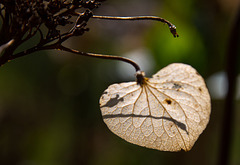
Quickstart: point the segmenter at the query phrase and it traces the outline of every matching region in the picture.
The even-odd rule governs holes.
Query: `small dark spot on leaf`
[[[194,104],[194,106],[196,109],[200,106],[198,104]]]
[[[170,99],[165,99],[164,101],[168,104],[170,105],[172,102]]]
[[[201,93],[202,92],[202,88],[199,87],[198,89]]]
[[[176,89],[177,90],[181,88],[182,86],[180,84],[174,83],[173,87],[172,88],[172,89]]]

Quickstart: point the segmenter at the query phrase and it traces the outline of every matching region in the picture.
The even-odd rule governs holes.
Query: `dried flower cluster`
[[[0,66],[8,61],[31,53],[36,51],[48,49],[56,49],[58,45],[62,45],[60,44],[73,36],[78,36],[89,30],[86,26],[89,19],[92,15],[92,10],[98,7],[103,0],[38,0],[34,1],[18,0],[5,0],[0,2],[0,7],[1,27],[0,34],[1,38],[0,43]],[[14,54],[15,50],[22,44],[29,39],[34,37],[38,33],[41,35],[40,39],[38,43],[33,47],[21,52]],[[67,32],[62,32],[57,28],[68,24],[73,24],[72,28]],[[44,25],[48,31],[46,33],[41,30]],[[73,22],[69,19],[75,17],[75,22]],[[81,13],[76,12],[80,9]]]

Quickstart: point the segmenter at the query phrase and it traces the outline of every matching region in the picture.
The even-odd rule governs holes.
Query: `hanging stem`
[[[80,52],[80,51],[68,48],[61,45],[59,45],[57,49],[58,50],[64,51],[80,55],[85,56],[93,57],[97,58],[106,59],[122,61],[130,64],[135,68],[136,72],[135,77],[136,75],[136,80],[137,84],[142,85],[144,82],[145,73],[142,71],[141,70],[138,64],[130,59],[129,59],[125,57],[109,55],[105,55],[101,54],[90,53]]]
[[[108,59],[122,61],[130,64],[135,68],[136,72],[141,71],[141,70],[138,64],[130,59],[126,58],[127,57],[116,56],[108,55],[98,54],[92,53],[80,52],[80,51],[68,48],[61,45],[56,46],[58,47],[52,47],[55,49],[68,52],[84,56],[95,57],[95,58]],[[48,49],[52,49],[50,46],[49,48],[45,48]]]
[[[160,17],[154,16],[128,16],[124,17],[116,16],[107,16],[93,15],[92,18],[102,19],[115,20],[150,20],[159,21],[168,25],[171,33],[172,33],[174,37],[179,37],[179,36],[176,31],[176,26],[174,25],[170,22]]]

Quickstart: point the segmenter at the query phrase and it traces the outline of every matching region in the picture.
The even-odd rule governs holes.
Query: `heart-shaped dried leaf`
[[[104,121],[111,131],[127,141],[144,147],[156,149],[164,151],[178,151],[182,149],[186,151],[190,150],[199,136],[206,127],[209,120],[211,108],[210,103],[210,97],[203,78],[199,75],[195,69],[188,65],[182,64],[171,64],[161,70],[152,77],[154,78],[144,78],[142,84],[135,82],[119,83],[121,84],[114,84],[108,87],[100,98],[100,107]]]

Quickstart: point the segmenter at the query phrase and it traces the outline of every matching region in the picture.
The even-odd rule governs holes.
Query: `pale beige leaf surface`
[[[135,82],[130,82],[110,85],[104,92],[100,99],[100,107],[104,121],[111,131],[127,141],[131,143],[150,148],[166,151],[178,151],[182,149],[186,151],[190,150],[202,132],[206,127],[208,123],[211,109],[210,98],[207,88],[203,79],[194,68],[185,64],[176,63],[167,66],[154,75],[153,78],[145,78],[144,84],[140,85]]]

